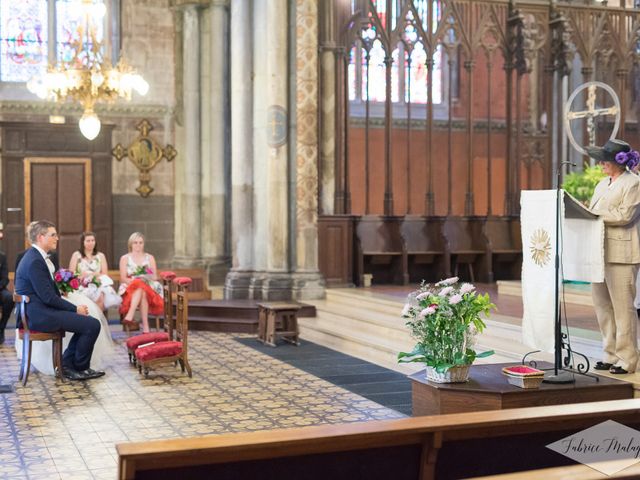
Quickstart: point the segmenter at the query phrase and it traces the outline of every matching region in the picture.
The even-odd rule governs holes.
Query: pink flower
[[[463,300],[462,295],[458,294],[454,294],[456,295],[452,295],[449,299],[449,303],[452,305],[453,305],[457,304]]]
[[[427,298],[429,296],[429,292],[423,292],[416,296],[416,300],[420,301],[421,300]]]
[[[436,308],[434,306],[431,306],[427,307],[420,312],[419,316],[423,318],[436,312]]]
[[[147,267],[145,269],[146,274],[150,274],[149,275],[153,274],[153,270],[151,268]]]
[[[54,278],[55,281],[58,282],[62,281],[62,276],[60,272],[59,271],[55,273]]]
[[[469,283],[465,283],[461,286],[460,291],[460,293],[463,294],[469,293],[474,291],[476,287]]]
[[[444,288],[439,291],[438,296],[446,296],[452,292],[454,287],[448,286]]]
[[[69,283],[70,287],[74,289],[74,290],[79,288],[79,282],[77,278],[72,278]]]

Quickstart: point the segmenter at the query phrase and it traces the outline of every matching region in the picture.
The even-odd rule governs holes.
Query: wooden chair
[[[459,271],[459,266],[462,264],[468,266],[469,278],[471,282],[476,282],[476,272],[479,281],[488,282],[491,261],[484,232],[484,217],[447,217],[444,223],[443,231],[447,244],[447,250],[453,265],[453,275],[458,277]]]
[[[488,247],[491,257],[489,281],[501,280],[520,279],[522,266],[522,247],[520,221],[518,217],[487,217],[485,224],[484,233],[488,243]]]
[[[399,217],[379,216],[364,216],[357,220],[356,231],[356,283],[361,287],[364,283],[365,268],[374,275],[374,280],[382,279],[376,283],[385,283],[408,284],[408,274],[406,270],[406,254],[400,232]]]
[[[26,386],[30,372],[32,345],[32,341],[47,341],[51,340],[53,345],[52,352],[52,357],[55,374],[63,382],[65,381],[62,372],[62,361],[63,339],[65,335],[65,331],[52,332],[48,333],[42,332],[31,331],[28,326],[28,319],[26,311],[26,305],[30,300],[28,296],[14,293],[13,298],[16,305],[21,325],[18,332],[19,337],[22,341],[22,356],[19,379]]]
[[[175,331],[176,341],[166,341],[139,347],[135,352],[136,361],[140,373],[144,372],[145,377],[148,377],[149,369],[153,365],[179,361],[183,374],[186,368],[189,377],[192,377],[192,371],[188,361],[188,288],[191,283],[191,279],[187,277],[177,277],[173,281],[177,286],[176,303],[177,301],[176,312]]]
[[[406,270],[409,276],[409,281],[416,282],[423,280],[433,282],[450,276],[450,259],[445,247],[445,241],[443,233],[444,218],[439,217],[405,216],[400,226],[400,230],[406,253],[407,263]]]
[[[176,273],[168,271],[160,273],[163,285],[164,321],[164,331],[144,333],[127,339],[126,344],[130,363],[136,364],[135,351],[142,345],[159,342],[173,340],[173,310],[172,287],[172,282],[176,277]],[[159,331],[159,326],[157,323],[157,328]],[[159,316],[157,320],[159,323]]]

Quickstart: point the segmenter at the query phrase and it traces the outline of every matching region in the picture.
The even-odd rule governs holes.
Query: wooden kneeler
[[[148,377],[149,369],[158,364],[179,362],[183,373],[187,371],[189,377],[192,377],[192,371],[188,361],[188,288],[192,281],[189,277],[178,277],[172,281],[177,287],[176,299],[177,303],[175,327],[175,341],[167,341],[139,347],[135,352],[136,361],[140,373],[144,373],[145,377]]]
[[[172,282],[176,277],[176,273],[169,271],[159,273],[163,284],[164,320],[164,332],[149,332],[129,338],[126,343],[130,363],[136,364],[135,351],[142,345],[173,340],[173,327]],[[159,330],[159,320],[157,320],[157,327]]]

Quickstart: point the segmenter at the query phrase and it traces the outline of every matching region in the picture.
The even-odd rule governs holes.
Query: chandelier
[[[79,0],[83,21],[79,24],[76,38],[69,44],[73,55],[69,61],[61,61],[56,65],[50,65],[45,74],[31,78],[27,84],[27,89],[42,99],[47,99],[59,103],[70,101],[79,103],[83,109],[83,114],[79,122],[79,127],[83,135],[89,140],[96,138],[100,131],[101,123],[93,108],[99,103],[111,103],[120,98],[130,101],[134,90],[141,95],[147,95],[149,84],[121,59],[114,67],[109,58],[103,57],[103,44],[98,40],[96,21],[101,21],[107,10],[101,0]]]

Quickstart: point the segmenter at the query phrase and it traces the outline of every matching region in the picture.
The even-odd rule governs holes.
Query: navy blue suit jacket
[[[78,307],[62,298],[50,274],[46,263],[39,251],[31,246],[25,253],[19,264],[16,274],[15,283],[15,289],[16,293],[29,296],[30,301],[27,305],[27,316],[29,320],[29,328],[39,331],[48,332],[56,331],[61,329],[61,322],[68,312],[76,312]]]

